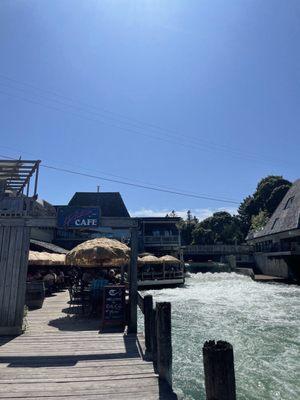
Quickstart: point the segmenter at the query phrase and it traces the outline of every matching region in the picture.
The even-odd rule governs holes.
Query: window
[[[292,204],[294,200],[295,196],[291,197],[290,197],[287,202],[284,208],[285,209],[291,208],[290,207]]]
[[[276,218],[273,223],[271,229],[273,230],[275,227],[279,219],[280,218]]]

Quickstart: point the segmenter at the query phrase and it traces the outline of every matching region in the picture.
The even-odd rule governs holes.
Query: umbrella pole
[[[138,232],[137,228],[131,228],[131,253],[129,269],[129,316],[128,333],[137,333],[137,288],[138,290],[137,283],[137,270],[138,248]]]

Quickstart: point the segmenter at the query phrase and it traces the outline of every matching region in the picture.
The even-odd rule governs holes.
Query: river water
[[[234,349],[237,393],[238,400],[295,400],[300,399],[299,351],[300,343],[299,327],[300,287],[291,285],[259,283],[247,277],[232,273],[204,274],[192,274],[187,280],[184,288],[154,290],[146,292],[153,295],[155,301],[170,301],[172,305],[173,374],[173,385],[180,398],[187,400],[205,400],[202,346],[206,340],[225,340],[231,343]]]

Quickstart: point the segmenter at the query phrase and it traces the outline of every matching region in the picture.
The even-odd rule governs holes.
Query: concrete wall
[[[255,263],[257,268],[262,274],[269,275],[277,276],[285,278],[289,278],[290,276],[290,270],[289,266],[286,261],[282,258],[270,258],[265,255],[266,254],[259,253],[255,253],[254,256]]]

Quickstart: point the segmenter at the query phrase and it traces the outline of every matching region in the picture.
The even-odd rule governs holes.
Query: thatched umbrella
[[[166,255],[159,258],[159,259],[162,263],[167,264],[179,264],[182,262],[175,257],[170,255]]]
[[[44,252],[29,251],[28,265],[39,265],[48,266],[46,265],[53,266],[61,266],[65,265],[65,260],[66,256],[64,254],[60,254]]]
[[[141,258],[139,258],[139,263],[144,265],[147,264],[161,264],[161,262],[159,258],[153,255],[148,255],[146,256],[145,256]]]
[[[104,238],[96,238],[82,243],[66,254],[66,264],[73,266],[88,267],[107,267],[111,266],[114,267],[126,264],[130,258],[130,248],[117,240]]]

